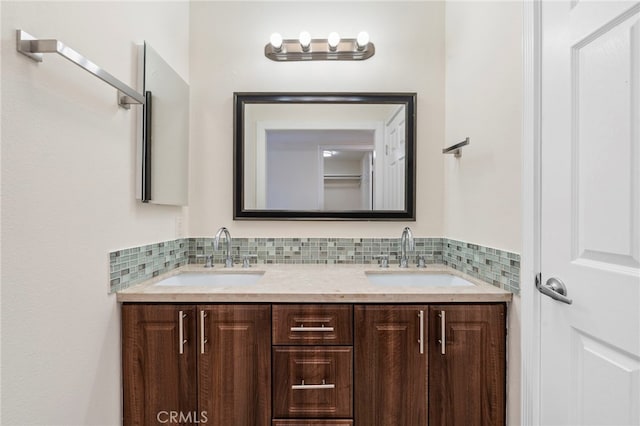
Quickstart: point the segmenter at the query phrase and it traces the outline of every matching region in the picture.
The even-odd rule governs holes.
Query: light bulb
[[[270,37],[270,43],[276,51],[280,51],[282,47],[283,40],[281,35],[278,33],[272,33]]]
[[[370,40],[369,34],[365,31],[361,31],[357,36],[357,39],[356,39],[358,50],[363,50],[368,44]]]
[[[299,35],[299,41],[303,51],[308,51],[310,46],[311,41],[311,37],[310,33],[306,31],[302,31]]]
[[[331,32],[328,36],[328,44],[331,51],[335,51],[337,47],[340,42],[340,35],[336,32]]]

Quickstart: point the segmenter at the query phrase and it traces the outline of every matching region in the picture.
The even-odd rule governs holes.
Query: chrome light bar
[[[264,53],[266,57],[274,61],[297,61],[320,60],[365,60],[371,57],[375,54],[375,47],[373,43],[369,42],[361,48],[358,46],[357,39],[341,39],[334,51],[330,48],[328,39],[311,39],[308,49],[303,46],[298,39],[288,39],[282,40],[282,46],[277,50],[271,43],[267,43],[264,49]]]

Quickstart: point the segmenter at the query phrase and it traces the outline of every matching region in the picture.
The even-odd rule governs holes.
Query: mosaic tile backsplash
[[[249,256],[251,264],[377,264],[380,255],[388,255],[390,265],[399,264],[400,238],[233,238],[231,252],[236,263],[241,263],[244,256]],[[139,247],[130,248],[110,253],[111,291],[117,291],[188,263],[205,263],[205,256],[212,255],[216,265],[223,265],[224,257],[223,252],[226,242],[221,240],[219,250],[213,251],[213,238],[186,238]],[[415,238],[415,251],[411,253],[411,264],[415,264],[417,256],[424,256],[427,264],[444,264],[503,289],[519,294],[520,257],[515,253],[445,238]]]
[[[265,263],[270,264],[377,264],[380,255],[388,255],[390,264],[397,264],[400,253],[399,238],[240,238],[236,239],[232,238],[232,254],[236,262],[240,262],[245,255],[250,256],[251,263],[261,264]],[[202,256],[213,255],[215,264],[222,264],[224,260],[223,250],[225,241],[221,240],[219,250],[214,252],[212,238],[191,238],[189,246],[189,257],[190,263],[205,263]],[[419,255],[424,256],[427,263],[443,263],[443,238],[414,238],[415,250],[411,255],[414,260]]]
[[[188,260],[188,239],[178,239],[148,245],[118,250],[110,253],[110,286],[111,292],[115,292],[163,273],[187,264]]]

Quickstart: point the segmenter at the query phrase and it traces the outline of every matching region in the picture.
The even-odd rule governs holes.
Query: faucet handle
[[[379,267],[384,268],[388,268],[389,266],[389,256],[387,255],[380,255],[379,257],[378,255],[379,263]]]
[[[423,255],[419,255],[418,257],[417,255],[417,261],[416,266],[419,268],[426,268],[426,261],[424,256]]]
[[[214,266],[213,263],[213,255],[197,255],[194,257],[199,258],[205,258],[205,262],[204,267],[206,268],[210,268]]]
[[[242,268],[247,268],[251,267],[250,260],[251,259],[257,259],[257,255],[244,255],[242,259]]]

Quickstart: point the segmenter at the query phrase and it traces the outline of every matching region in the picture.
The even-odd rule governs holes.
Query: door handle
[[[179,337],[178,335],[179,341],[179,354],[184,354],[184,346],[187,341],[184,337],[184,319],[187,315],[183,312],[185,311],[180,310],[178,313]]]
[[[568,304],[572,304],[572,299],[567,297],[567,289],[564,283],[560,280],[554,277],[550,278],[543,285],[540,273],[536,277],[536,286],[539,291],[555,300]]]
[[[207,315],[207,314],[204,310],[200,310],[200,343],[201,349],[200,353],[205,355],[205,344],[207,343],[207,339],[205,335],[205,319]]]
[[[441,354],[444,355],[446,354],[446,316],[445,318],[446,312],[442,309],[438,315],[439,316],[441,320],[440,325],[441,323],[441,337],[439,341],[438,342],[440,343],[441,347]]]
[[[420,354],[424,354],[424,310],[420,310],[418,314],[419,322],[419,337],[418,341],[419,345],[419,352]]]

